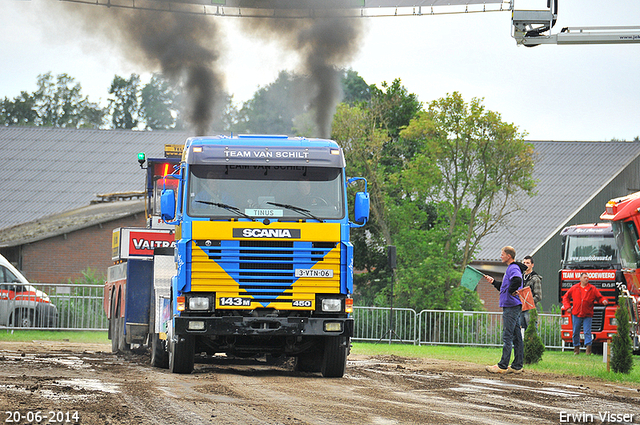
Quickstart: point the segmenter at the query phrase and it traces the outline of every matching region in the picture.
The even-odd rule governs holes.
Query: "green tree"
[[[225,94],[220,96],[222,100],[219,105],[216,105],[214,115],[211,126],[211,131],[216,132],[229,132],[233,131],[238,120],[239,113],[238,109],[234,103],[233,95]]]
[[[356,302],[364,304],[387,305],[390,286],[390,271],[386,265],[386,248],[391,238],[387,216],[388,216],[384,191],[384,171],[380,165],[383,147],[388,138],[388,134],[377,126],[374,118],[366,104],[360,104],[352,106],[343,103],[338,105],[332,126],[332,138],[342,146],[346,158],[348,174],[367,177],[371,201],[371,216],[367,227],[352,230],[352,242],[354,246],[354,267],[365,272],[355,275]],[[359,188],[350,188],[350,200]]]
[[[115,75],[108,93],[114,96],[109,101],[110,105],[111,119],[113,128],[120,129],[132,129],[138,126],[139,120],[139,107],[140,77],[136,74],[131,74],[130,78],[126,79],[117,75]]]
[[[257,90],[251,99],[243,103],[238,112],[228,107],[223,113],[227,117],[223,123],[236,132],[285,134],[291,134],[311,136],[317,133],[317,128],[315,112],[310,107],[311,100],[306,88],[310,83],[308,77],[281,71],[275,81]],[[342,77],[343,102],[352,106],[358,103],[364,102],[368,103],[371,98],[371,89],[364,80],[354,71],[350,69],[343,72]]]
[[[633,367],[633,363],[632,342],[630,336],[629,313],[627,307],[629,299],[623,296],[619,296],[619,306],[616,312],[615,316],[617,323],[617,331],[612,340],[612,352],[613,356],[611,360],[611,367],[614,372],[629,374]]]
[[[82,95],[81,85],[73,78],[65,74],[61,74],[54,78],[50,72],[38,76],[37,84],[39,88],[33,93],[34,107],[36,112],[35,125],[71,128],[100,128],[103,124],[104,110],[96,104],[89,101],[87,97]]]
[[[367,104],[371,99],[371,88],[361,76],[357,72],[352,69],[349,69],[343,72],[342,83],[343,97],[342,102],[352,106],[358,103],[366,102]]]
[[[349,175],[363,175],[368,179],[371,198],[371,220],[366,229],[352,232],[356,252],[365,252],[356,257],[356,267],[367,271],[356,278],[357,292],[369,300],[385,300],[391,293],[385,253],[387,245],[396,245],[398,256],[395,293],[395,304],[417,308],[482,309],[477,294],[459,287],[461,272],[472,257],[481,239],[517,207],[516,193],[533,194],[533,150],[514,125],[502,122],[498,114],[484,109],[480,100],[474,99],[467,105],[458,93],[430,103],[428,110],[422,111],[415,95],[410,94],[396,79],[393,84],[373,89],[371,102],[367,104],[340,105],[334,118],[332,137],[343,147],[347,158]]]
[[[459,93],[455,92],[447,97],[431,102],[427,111],[421,113],[400,135],[406,146],[412,146],[417,154],[406,168],[404,183],[411,199],[436,202],[438,206],[438,216],[446,217],[448,228],[443,253],[446,257],[459,248],[458,237],[462,236],[462,257],[460,262],[462,269],[470,262],[483,237],[490,233],[518,208],[517,202],[521,194],[532,196],[534,192],[535,182],[532,176],[534,161],[533,146],[525,141],[515,125],[503,122],[499,114],[485,109],[480,99],[474,98],[467,104]]]
[[[6,97],[4,98],[0,104],[0,125],[19,125],[23,126],[30,125],[35,125],[38,116],[35,107],[35,99],[33,95],[22,90],[21,94],[12,100]]]
[[[262,134],[292,134],[293,122],[295,116],[303,112],[304,103],[294,94],[301,91],[302,78],[282,70],[274,82],[257,90],[252,98],[243,104],[238,113],[237,123],[234,127],[237,132],[242,132]]]
[[[378,126],[385,129],[393,140],[397,139],[401,129],[408,125],[411,121],[421,109],[422,105],[418,100],[417,95],[409,92],[407,88],[402,85],[400,79],[395,79],[390,85],[386,82],[381,83],[382,89],[374,85],[370,86],[371,96],[370,108],[375,116]]]
[[[177,95],[176,91],[169,82],[157,74],[153,74],[151,80],[142,89],[140,93],[140,117],[145,124],[146,128],[151,130],[168,129],[175,127],[176,123],[177,112],[174,105],[176,101]]]
[[[340,104],[334,117],[332,136],[343,147],[347,161],[349,175],[359,175],[367,178],[371,202],[371,218],[366,228],[352,231],[352,238],[355,248],[355,268],[367,271],[354,277],[356,302],[378,305],[390,305],[392,271],[388,268],[386,252],[388,245],[395,245],[398,253],[398,266],[393,304],[401,306],[428,306],[419,292],[408,296],[403,289],[406,282],[413,281],[425,282],[429,278],[439,278],[438,273],[425,274],[424,269],[437,264],[440,271],[446,270],[446,264],[432,260],[426,252],[437,251],[431,242],[436,233],[428,234],[434,223],[433,209],[425,203],[416,203],[404,198],[404,193],[400,190],[402,161],[397,165],[397,150],[393,147],[397,141],[390,132],[409,124],[412,114],[398,114],[397,111],[417,111],[420,106],[416,96],[408,92],[397,78],[391,86],[383,83],[382,90],[370,85],[371,98],[369,102],[357,101],[350,104]]]
[[[529,325],[525,331],[524,338],[524,363],[529,364],[534,364],[539,362],[542,358],[545,348],[541,338],[537,332],[538,313],[536,308],[530,310],[530,320]]]

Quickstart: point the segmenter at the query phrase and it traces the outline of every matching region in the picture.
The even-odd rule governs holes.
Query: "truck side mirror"
[[[369,220],[370,201],[368,192],[357,192],[355,197],[354,212],[354,218],[356,223],[364,225]]]
[[[173,221],[175,217],[176,204],[174,190],[172,189],[166,189],[162,191],[161,198],[161,217],[163,221],[168,222]]]

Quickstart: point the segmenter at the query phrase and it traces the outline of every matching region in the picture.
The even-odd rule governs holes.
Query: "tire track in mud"
[[[558,424],[561,412],[596,412],[635,413],[640,405],[640,386],[614,385],[599,382],[534,373],[500,376],[488,375],[481,366],[428,359],[411,359],[392,356],[351,356],[343,379],[325,379],[317,375],[295,372],[290,365],[270,366],[263,362],[215,357],[197,364],[193,374],[178,375],[150,367],[148,355],[142,352],[119,355],[76,347],[19,346],[0,343],[0,411],[79,411],[81,424],[193,424],[220,423],[256,425],[355,424],[416,424],[435,423],[458,424]]]

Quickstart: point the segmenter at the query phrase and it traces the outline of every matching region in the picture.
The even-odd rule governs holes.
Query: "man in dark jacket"
[[[593,316],[593,308],[596,301],[608,306],[608,300],[602,296],[598,289],[589,283],[589,278],[587,272],[581,273],[580,282],[572,286],[564,295],[562,301],[562,310],[572,314],[574,356],[580,353],[580,329],[583,328],[584,334],[584,341],[586,349],[586,354],[590,355],[592,351],[592,337],[591,328]]]
[[[523,287],[530,286],[534,302],[537,309],[542,297],[542,276],[533,270],[534,264],[534,259],[530,256],[525,256],[522,263],[527,267],[523,274],[524,283]],[[530,313],[529,309],[526,311],[522,312],[520,323],[521,328],[525,331],[529,323]]]
[[[500,291],[499,302],[499,306],[503,308],[503,329],[502,336],[503,348],[501,360],[498,364],[491,366],[487,366],[486,370],[491,373],[520,373],[523,371],[524,351],[524,346],[519,323],[520,316],[522,309],[522,304],[518,295],[518,291],[522,286],[522,271],[527,268],[520,263],[515,263],[515,249],[509,246],[507,246],[501,249],[501,261],[507,265],[503,280],[501,284],[495,281],[493,277],[487,275],[483,276]],[[512,348],[514,352],[514,359],[510,367],[509,365]]]

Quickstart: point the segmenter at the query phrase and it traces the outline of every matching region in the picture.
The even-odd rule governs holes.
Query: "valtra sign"
[[[112,260],[116,261],[131,258],[142,258],[147,257],[151,258],[154,254],[154,249],[159,248],[175,248],[175,236],[172,230],[166,229],[146,229],[124,228],[119,228],[113,230],[112,245]]]

